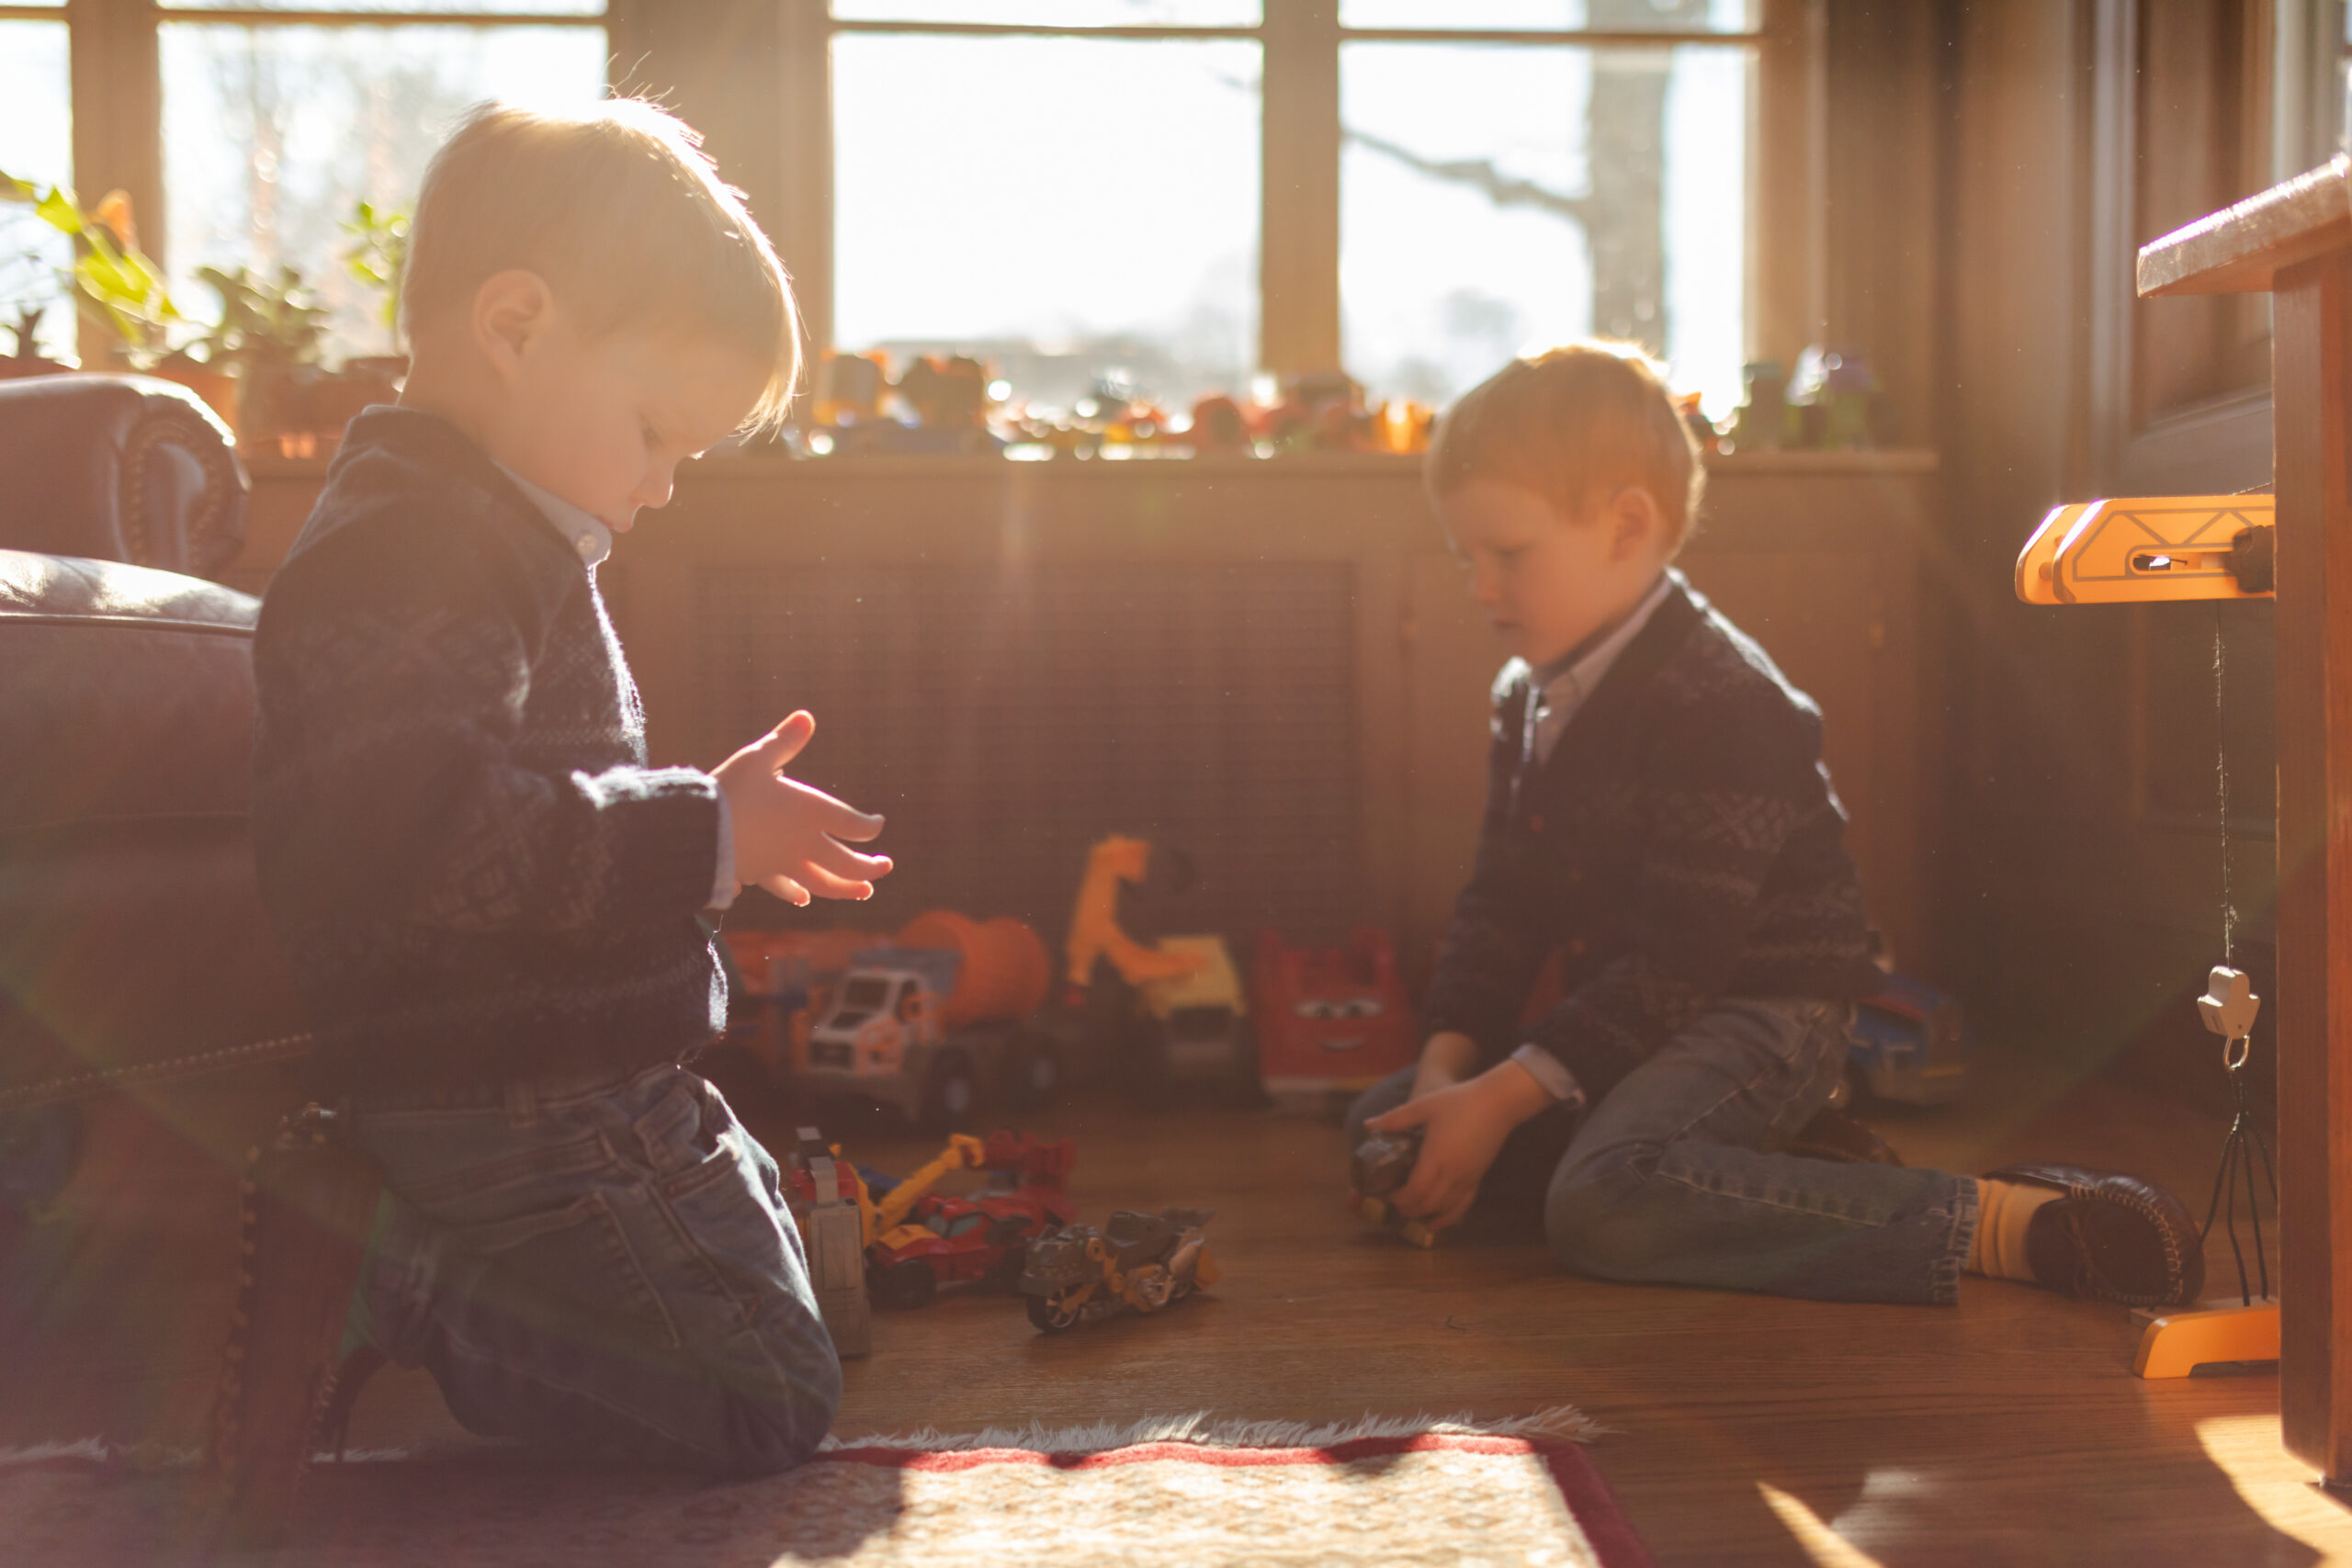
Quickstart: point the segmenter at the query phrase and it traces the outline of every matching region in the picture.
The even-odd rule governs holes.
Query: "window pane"
[[[1069,27],[1139,26],[1229,27],[1259,25],[1261,16],[1261,0],[833,0],[832,16],[844,20],[901,20]]]
[[[158,0],[163,10],[277,10],[316,12],[378,12],[572,16],[602,16],[606,8],[605,0]]]
[[[71,185],[71,131],[67,27],[60,21],[0,20],[0,171],[44,185]],[[36,340],[46,357],[72,359],[75,312],[57,270],[71,264],[70,241],[20,206],[0,207],[0,323],[9,328],[0,352],[15,349],[13,331],[21,311],[40,304],[47,307]]]
[[[1712,413],[1737,404],[1745,332],[1745,134],[1750,62],[1745,51],[1707,48],[1606,50],[1363,43],[1342,49],[1342,293],[1347,364],[1374,393],[1445,401],[1525,349],[1592,334],[1637,340],[1669,361],[1678,389],[1702,391]]]
[[[1760,26],[1760,0],[1340,0],[1340,21],[1345,28],[1563,30],[1584,28],[1609,30],[1748,31]]]
[[[1255,360],[1261,118],[1258,45],[1238,41],[1167,43],[1076,39],[963,39],[848,35],[833,42],[836,165],[836,344],[850,349],[967,353],[990,363],[1028,402],[1067,409],[1102,376],[1124,372],[1143,394],[1178,406],[1208,390],[1243,390]]]
[[[328,356],[388,352],[391,342],[379,314],[379,298],[352,278],[342,259],[350,242],[340,227],[360,198],[384,208],[409,209],[430,156],[463,109],[489,96],[548,107],[582,107],[603,96],[607,43],[602,27],[245,26],[184,23],[163,28],[164,126],[172,288],[182,311],[210,320],[219,303],[194,275],[204,265],[273,273],[282,264],[296,266],[335,312]]]

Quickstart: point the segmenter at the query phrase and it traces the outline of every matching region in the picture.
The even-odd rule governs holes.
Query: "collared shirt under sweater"
[[[725,982],[698,915],[719,880],[720,806],[715,780],[694,769],[649,767],[638,694],[583,553],[499,467],[450,424],[417,411],[379,407],[353,422],[311,517],[266,595],[254,652],[259,701],[253,818],[261,889],[322,1037],[316,1061],[322,1086],[340,1091],[447,1088],[646,1066],[691,1055],[724,1026]]]
[[[1821,759],[1819,709],[1787,682],[1763,650],[1670,570],[1666,591],[1556,733],[1536,743],[1537,679],[1522,660],[1507,663],[1495,683],[1489,791],[1473,874],[1457,903],[1425,1006],[1427,1028],[1470,1034],[1489,1065],[1528,1043],[1551,1055],[1593,1101],[1723,998],[1855,998],[1875,985],[1859,877],[1842,842],[1844,817]],[[1557,954],[1566,999],[1523,1029],[1519,1022],[1541,968]]]

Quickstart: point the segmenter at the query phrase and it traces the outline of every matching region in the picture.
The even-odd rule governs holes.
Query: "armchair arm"
[[[224,426],[196,395],[173,382],[131,376],[71,374],[0,382],[0,547],[124,562],[209,577],[232,561],[243,547],[249,484]]]

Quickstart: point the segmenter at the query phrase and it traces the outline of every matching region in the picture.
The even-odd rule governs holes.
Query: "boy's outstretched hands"
[[[781,775],[781,771],[806,745],[815,730],[814,717],[804,709],[790,716],[772,732],[736,752],[714,772],[728,805],[733,840],[734,876],[740,884],[759,886],[797,907],[808,905],[813,896],[860,900],[872,897],[874,880],[893,869],[888,857],[860,853],[846,845],[872,841],[883,829],[884,818],[862,813],[827,794]]]
[[[1510,1132],[1553,1102],[1551,1094],[1524,1068],[1508,1059],[1478,1076],[1451,1082],[1443,1070],[1417,1075],[1417,1097],[1397,1109],[1365,1122],[1368,1130],[1393,1134],[1421,1127],[1424,1138],[1409,1180],[1391,1199],[1397,1211],[1438,1231],[1454,1225],[1466,1213]],[[1424,1069],[1433,1065],[1425,1053]]]

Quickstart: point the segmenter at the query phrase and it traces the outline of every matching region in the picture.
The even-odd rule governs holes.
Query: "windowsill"
[[[861,478],[1071,475],[1249,476],[1306,478],[1418,473],[1421,464],[1419,456],[1345,452],[1296,454],[1269,458],[1229,455],[1188,457],[1063,458],[1035,462],[977,455],[794,458],[775,455],[720,455],[682,468],[680,478],[693,482]],[[1939,456],[1929,449],[1898,448],[1869,451],[1781,450],[1708,456],[1705,465],[1711,475],[1767,477],[1915,476],[1937,472]],[[266,452],[243,455],[248,472],[257,480],[322,479],[331,459],[328,456],[290,458]]]

